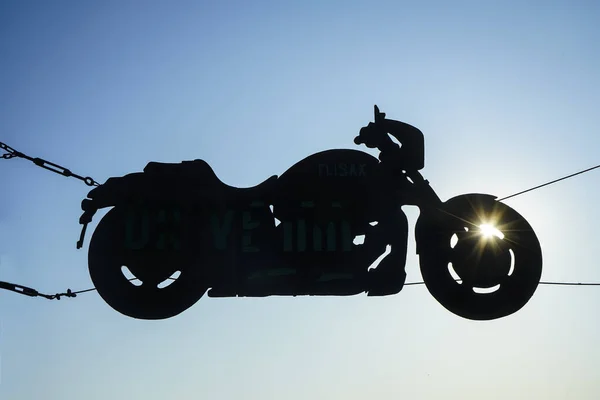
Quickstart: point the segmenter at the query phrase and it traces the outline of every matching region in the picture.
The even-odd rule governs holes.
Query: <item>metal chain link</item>
[[[68,288],[67,292],[54,294],[54,295],[43,294],[32,288],[20,285],[7,282],[0,281],[0,289],[4,289],[28,296],[33,297],[42,297],[51,300],[55,299],[59,300],[63,297],[76,297],[77,293],[72,291]]]
[[[2,156],[3,159],[10,159],[16,157],[23,158],[28,160],[32,162],[38,166],[56,173],[66,177],[72,177],[78,179],[82,181],[88,186],[99,186],[100,184],[90,177],[83,177],[74,173],[68,169],[59,165],[53,163],[40,158],[33,158],[26,155],[22,153],[17,151],[4,143],[0,142],[0,149],[7,151]]]

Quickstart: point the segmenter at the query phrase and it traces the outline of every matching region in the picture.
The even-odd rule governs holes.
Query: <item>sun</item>
[[[498,238],[502,239],[504,238],[504,234],[491,224],[483,224],[479,226],[479,227],[482,234],[485,238],[490,238],[494,236],[498,237]]]

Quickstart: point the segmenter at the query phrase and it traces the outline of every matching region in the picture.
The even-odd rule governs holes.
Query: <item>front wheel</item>
[[[165,217],[165,210],[155,210],[144,208],[117,206],[109,211],[102,219],[95,230],[90,243],[88,256],[89,272],[92,280],[99,294],[107,304],[120,313],[134,318],[154,320],[170,318],[189,308],[201,298],[206,290],[199,268],[190,261],[195,258],[185,254],[171,239],[162,232],[157,232],[154,216]]]
[[[495,200],[493,196],[478,194],[456,196],[444,203],[437,209],[422,215],[417,224],[417,243],[420,260],[420,266],[424,281],[429,291],[437,301],[454,314],[473,320],[490,320],[507,316],[521,309],[533,295],[540,281],[542,269],[542,257],[540,244],[532,228],[524,218],[510,207]]]

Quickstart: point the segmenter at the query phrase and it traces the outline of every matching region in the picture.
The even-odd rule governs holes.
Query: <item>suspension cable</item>
[[[7,152],[0,157],[3,159],[10,159],[16,157],[27,159],[40,167],[56,173],[66,177],[72,177],[82,181],[89,186],[99,186],[99,183],[90,177],[83,177],[77,174],[74,174],[71,170],[56,164],[37,157],[35,158],[26,155],[1,142],[0,143],[0,149],[4,150]]]
[[[72,291],[69,289],[65,292],[52,295],[43,294],[32,288],[0,281],[0,289],[4,289],[32,297],[42,297],[51,300],[59,300],[63,297],[75,297],[79,294],[97,290],[95,287],[83,290],[76,291]],[[600,286],[600,282],[562,282],[540,281],[538,285],[567,286]],[[416,282],[408,282],[403,285],[406,286],[425,285],[424,281],[420,281]],[[128,281],[138,280],[138,278],[132,278]],[[177,280],[177,278],[167,278],[171,280]]]
[[[600,168],[600,165],[596,165],[596,166],[577,172],[563,177],[543,184],[527,189],[505,197],[496,200],[501,201],[518,196],[525,193],[544,187],[558,182],[575,176],[581,174],[588,172],[595,169]]]
[[[540,281],[539,284],[542,285],[546,285],[567,286],[600,286],[600,282],[584,282],[580,283],[572,282],[558,282],[544,281]],[[404,287],[405,286],[416,285],[422,285],[426,283],[422,281],[418,281],[420,282],[415,282],[405,283]],[[459,280],[461,279],[457,280],[455,281],[461,281]]]

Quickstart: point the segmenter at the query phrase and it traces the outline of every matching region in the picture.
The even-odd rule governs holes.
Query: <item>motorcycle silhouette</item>
[[[364,152],[348,149],[333,149],[314,154],[295,164],[280,176],[273,176],[253,188],[236,188],[222,182],[204,160],[184,161],[180,163],[148,163],[143,171],[109,179],[91,191],[82,203],[82,231],[77,247],[82,247],[87,225],[98,210],[112,207],[97,225],[89,245],[88,260],[90,276],[98,292],[107,304],[124,315],[141,319],[162,319],[172,317],[186,310],[207,293],[209,297],[246,297],[316,295],[348,296],[366,292],[370,297],[398,294],[404,285],[409,224],[400,206],[415,205],[421,210],[415,226],[416,250],[424,283],[435,299],[450,312],[468,319],[489,320],[504,317],[521,309],[533,295],[541,279],[542,261],[540,244],[531,226],[520,214],[491,195],[475,193],[460,195],[443,202],[417,170],[405,170],[392,159],[378,159]],[[381,128],[386,116],[375,105],[375,121],[355,139],[355,143],[380,148],[387,135]],[[383,256],[376,268],[369,268]]]

